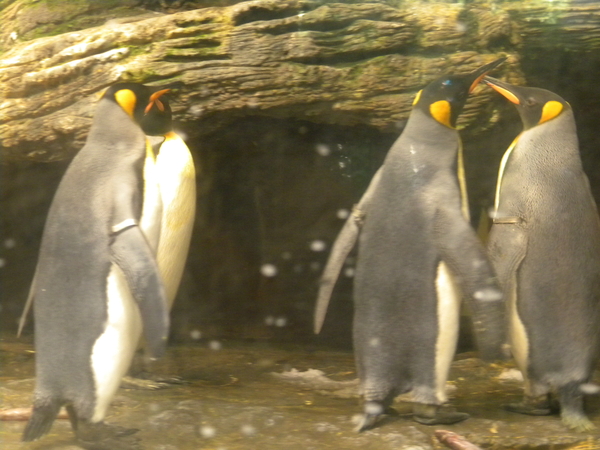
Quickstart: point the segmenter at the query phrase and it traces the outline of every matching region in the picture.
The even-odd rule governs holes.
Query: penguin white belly
[[[509,336],[511,347],[511,351],[518,367],[523,374],[524,378],[527,379],[527,372],[529,352],[529,340],[523,323],[518,313],[517,304],[517,285],[516,274],[513,274],[513,279],[510,284],[511,288],[507,298],[509,318]]]
[[[194,163],[188,148],[180,137],[174,133],[169,133],[161,146],[156,161],[157,177],[161,193],[163,208],[160,239],[157,254],[157,258],[159,269],[164,281],[167,299],[171,308],[180,283],[188,253],[195,215],[196,199],[196,188]]]
[[[113,264],[107,278],[107,318],[104,331],[94,344],[91,357],[91,365],[95,383],[96,401],[92,422],[99,422],[104,418],[111,401],[130,365],[142,331],[142,323],[138,307],[131,293],[124,274],[119,267]]]
[[[436,395],[437,399],[442,403],[447,401],[446,390],[446,383],[449,371],[455,353],[458,338],[461,298],[460,292],[446,264],[442,261],[438,266],[437,274],[435,282],[437,297],[438,335],[436,345],[435,361]]]

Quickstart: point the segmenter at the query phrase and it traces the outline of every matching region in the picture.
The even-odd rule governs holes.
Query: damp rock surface
[[[353,357],[350,352],[333,351],[323,348],[275,344],[222,341],[220,350],[212,350],[206,341],[192,345],[170,347],[166,357],[152,368],[157,375],[182,377],[186,382],[166,389],[152,391],[120,389],[113,400],[106,422],[128,428],[137,428],[140,447],[149,450],[181,450],[205,448],[226,449],[326,449],[431,450],[444,448],[434,438],[435,429],[449,429],[485,449],[600,449],[598,434],[575,433],[566,430],[557,416],[535,417],[516,415],[502,410],[502,404],[520,399],[521,383],[515,376],[505,376],[515,368],[511,364],[486,365],[470,354],[460,354],[453,365],[449,383],[455,389],[449,389],[451,406],[470,414],[472,419],[452,426],[430,427],[414,423],[410,417],[411,408],[405,395],[393,405],[398,415],[384,417],[377,428],[360,434],[354,433],[352,419],[360,411]],[[0,410],[30,406],[34,380],[34,357],[31,344],[9,338],[0,342]],[[56,420],[49,435],[34,443],[21,444],[20,437],[25,421],[0,421],[2,448],[6,450],[73,450],[81,448],[74,439],[67,420]],[[591,420],[600,427],[600,401],[590,396],[588,411]],[[349,393],[344,396],[337,395],[341,388]]]
[[[172,96],[174,115],[187,134],[205,134],[222,128],[240,117],[259,116],[290,118],[345,125],[366,125],[393,132],[408,116],[415,93],[434,78],[448,72],[467,73],[503,54],[495,49],[480,49],[466,28],[460,26],[462,9],[441,3],[434,7],[424,4],[418,8],[397,8],[381,3],[337,3],[306,0],[256,0],[225,7],[202,8],[170,14],[144,14],[126,21],[111,20],[84,29],[33,39],[17,34],[7,51],[0,55],[0,91],[2,155],[12,160],[56,161],[69,158],[82,146],[88,131],[96,102],[106,87],[122,80],[158,85],[176,82],[182,87]],[[492,116],[487,104],[495,98],[490,90],[482,89],[462,114],[462,124],[478,124],[480,115]],[[518,60],[513,58],[501,70],[521,78]],[[507,43],[511,41],[512,27],[498,30]],[[8,27],[12,20],[7,16],[0,16],[0,24]],[[472,12],[470,22],[478,23],[478,12]]]

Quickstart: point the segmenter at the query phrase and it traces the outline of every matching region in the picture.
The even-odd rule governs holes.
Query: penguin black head
[[[463,75],[449,75],[441,77],[433,81],[423,89],[417,93],[416,97],[413,103],[414,109],[420,109],[440,123],[451,128],[455,128],[457,119],[463,108],[469,94],[477,85],[482,80],[485,75],[506,60],[506,56],[483,66],[471,73]]]
[[[170,106],[167,99],[163,96],[171,89],[160,87],[151,87],[136,83],[119,83],[110,87],[105,93],[103,97],[115,102],[141,127],[145,134],[150,135],[163,135],[172,130],[172,118]]]
[[[556,94],[550,91],[539,88],[515,86],[491,77],[486,76],[483,81],[510,101],[515,104],[522,120],[523,124],[525,130],[530,129],[540,124],[555,118],[564,111],[571,109],[570,105],[566,101]]]

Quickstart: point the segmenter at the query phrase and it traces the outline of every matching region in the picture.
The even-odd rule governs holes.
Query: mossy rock
[[[17,42],[23,42],[37,38],[56,35],[68,32],[81,30],[104,24],[107,20],[140,15],[148,12],[148,10],[138,7],[139,1],[129,0],[19,0],[5,3],[0,16],[0,23],[3,27],[0,31],[0,51],[6,51]]]

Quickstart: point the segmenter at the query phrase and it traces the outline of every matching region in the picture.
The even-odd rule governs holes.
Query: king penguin
[[[480,352],[485,359],[501,359],[505,334],[502,295],[484,249],[468,221],[468,207],[462,162],[462,146],[455,124],[468,96],[485,74],[503,62],[504,57],[465,75],[441,76],[417,93],[410,116],[401,135],[391,148],[364,205],[364,223],[358,237],[358,256],[355,276],[353,337],[360,391],[364,398],[364,414],[357,428],[359,432],[373,426],[397,395],[412,391],[414,420],[426,425],[454,423],[468,418],[467,414],[440,409],[446,401],[445,384],[457,344],[461,298],[468,298]]]
[[[157,258],[159,269],[164,281],[169,308],[173,305],[183,273],[188,253],[194,223],[196,203],[196,175],[194,163],[191,153],[182,138],[173,131],[169,131],[160,147],[156,160],[156,166],[157,179],[163,207]]]
[[[112,429],[103,423],[110,402],[131,362],[142,330],[150,356],[156,358],[164,354],[169,327],[168,302],[156,259],[162,214],[162,205],[153,153],[145,134],[164,135],[170,131],[170,112],[161,107],[160,96],[166,92],[134,83],[120,83],[109,88],[99,102],[86,143],[70,164],[59,185],[48,213],[30,296],[33,301],[35,322],[36,378],[33,412],[23,434],[23,441],[35,440],[48,432],[61,406],[66,405],[71,424],[78,437],[110,435]]]
[[[195,215],[196,201],[196,173],[193,158],[183,139],[174,131],[171,121],[171,109],[168,99],[162,95],[172,90],[164,86],[151,95],[141,127],[147,134],[157,136],[156,130],[164,131],[159,135],[163,140],[157,148],[154,164],[150,160],[146,168],[152,167],[162,204],[162,211],[158,238],[157,261],[165,287],[169,308],[173,305],[183,273],[189,249]],[[177,83],[169,86],[178,87]]]
[[[507,297],[511,351],[525,379],[524,398],[521,403],[507,405],[508,410],[531,415],[547,415],[556,410],[555,395],[560,406],[562,422],[570,428],[585,431],[594,428],[583,412],[583,394],[598,391],[594,385],[589,384],[598,358],[600,329],[600,224],[595,203],[580,159],[574,114],[568,103],[558,95],[544,89],[515,86],[487,76],[484,81],[515,105],[523,122],[523,129],[503,156],[498,177],[493,222],[489,238],[489,253]]]

